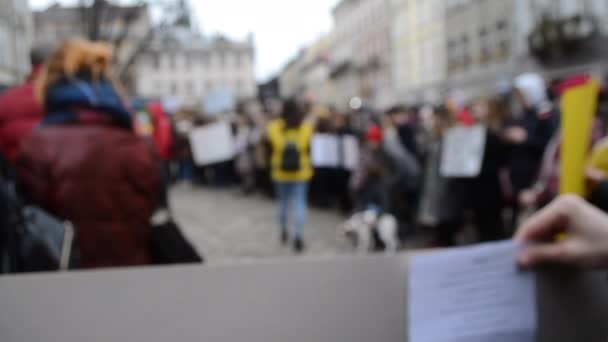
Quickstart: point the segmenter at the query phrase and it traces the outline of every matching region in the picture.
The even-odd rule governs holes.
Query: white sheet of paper
[[[475,177],[480,174],[485,150],[485,146],[487,135],[487,128],[482,125],[477,125],[472,127],[455,127],[450,129],[445,133],[444,138],[440,171],[442,176],[447,177],[461,177],[468,178]]]
[[[343,159],[343,167],[347,170],[353,171],[358,167],[360,160],[360,154],[359,143],[356,137],[352,135],[346,135],[342,137]]]
[[[515,262],[518,245],[510,241],[475,246],[412,256],[410,262],[408,291],[409,305],[408,310],[409,342],[512,342],[535,342],[537,327],[535,275],[530,272],[522,272],[517,269]]]
[[[190,142],[194,161],[196,165],[203,166],[225,161],[232,159],[235,154],[235,142],[232,134],[230,125],[226,122],[217,122],[193,129],[190,134]]]
[[[314,167],[337,167],[339,164],[339,141],[337,136],[328,134],[314,134],[311,143],[311,152],[312,162]]]

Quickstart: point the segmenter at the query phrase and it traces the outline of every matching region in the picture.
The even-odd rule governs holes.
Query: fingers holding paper
[[[608,216],[578,197],[571,195],[566,195],[560,197],[544,209],[531,218],[520,227],[515,238],[526,245],[518,255],[517,262],[522,268],[528,268],[550,263],[564,264],[574,266],[593,268],[608,267]]]

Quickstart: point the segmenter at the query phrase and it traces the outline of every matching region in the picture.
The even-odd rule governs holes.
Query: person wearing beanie
[[[507,164],[512,195],[513,214],[510,225],[513,229],[520,210],[517,201],[522,191],[532,186],[539,172],[544,152],[547,146],[557,129],[557,115],[553,105],[549,100],[546,87],[543,78],[536,74],[528,73],[516,77],[514,82],[513,99],[511,118],[501,135],[503,140],[507,145],[509,156]]]
[[[354,171],[350,182],[350,186],[355,198],[355,208],[356,212],[372,209],[380,212],[388,209],[389,201],[388,195],[389,191],[389,186],[388,182],[390,166],[389,159],[384,150],[383,141],[383,132],[381,127],[375,124],[371,124],[367,129],[365,133],[365,142],[361,152],[359,167]]]
[[[160,172],[151,147],[133,132],[131,113],[120,93],[118,84],[111,79],[109,70],[112,58],[111,48],[105,44],[79,40],[68,40],[61,45],[41,71],[35,83],[44,113],[38,129],[24,142],[15,162],[16,169],[33,203],[62,220],[71,221],[76,231],[81,268],[99,268],[152,264],[150,219],[160,200],[161,189]]]

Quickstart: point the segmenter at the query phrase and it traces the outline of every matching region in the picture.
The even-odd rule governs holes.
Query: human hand
[[[530,208],[536,205],[539,195],[537,191],[530,189],[526,190],[523,190],[519,195],[518,201],[519,201],[520,206],[524,207],[525,208]]]
[[[516,235],[515,239],[525,243],[525,247],[521,251],[517,258],[517,263],[524,268],[532,267],[547,263],[557,263],[583,267],[594,268],[608,267],[608,216],[575,195],[565,195],[560,197],[521,226]],[[556,236],[562,233],[566,234],[563,239],[556,240]]]
[[[587,167],[585,171],[585,175],[590,184],[590,185],[595,186],[601,182],[607,179],[607,176],[603,171],[593,167]]]
[[[528,136],[527,132],[524,128],[520,127],[510,127],[505,130],[503,134],[503,139],[508,142],[514,144],[521,144],[525,142]]]

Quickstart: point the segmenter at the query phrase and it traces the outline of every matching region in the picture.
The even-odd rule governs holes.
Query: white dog
[[[363,254],[369,252],[372,246],[372,235],[375,229],[380,239],[385,245],[385,253],[395,253],[398,247],[398,240],[397,235],[398,223],[395,217],[390,214],[383,214],[378,217],[377,211],[367,210],[367,211],[356,213],[339,227],[339,231],[346,236],[354,236],[356,239],[357,249],[358,253]]]

